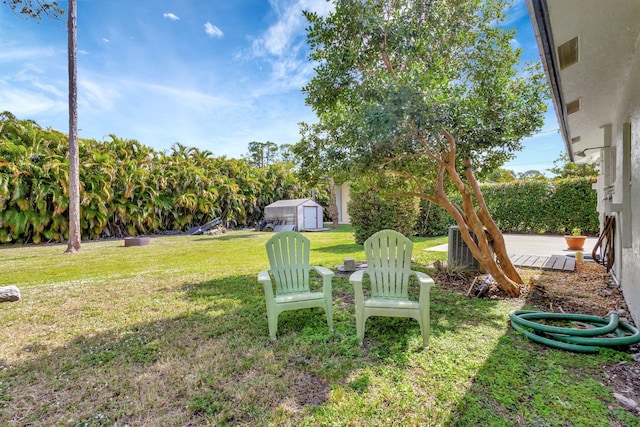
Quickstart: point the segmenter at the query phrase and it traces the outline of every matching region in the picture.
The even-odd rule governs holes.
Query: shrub
[[[553,183],[555,190],[553,196],[548,202],[548,218],[550,229],[556,232],[563,233],[568,233],[575,228],[580,228],[583,234],[590,235],[598,234],[599,230],[599,219],[597,211],[597,195],[596,191],[592,189],[592,182],[591,178],[586,178],[566,178],[554,180]]]
[[[567,233],[574,228],[579,228],[586,234],[597,234],[599,230],[599,223],[597,209],[597,193],[592,188],[591,178],[587,177],[579,178],[565,178],[552,180],[523,180],[510,183],[498,184],[486,184],[481,187],[490,212],[494,220],[503,232],[518,233],[528,232],[533,233],[549,232],[554,233]]]
[[[393,229],[408,237],[414,235],[414,229],[419,213],[419,202],[417,198],[409,197],[385,197],[365,183],[353,183],[351,189],[351,200],[348,205],[348,210],[355,233],[355,240],[357,244],[363,244],[366,239],[376,232],[385,229]]]
[[[481,188],[491,215],[501,231],[521,233],[527,232],[531,233],[548,231],[549,211],[547,203],[554,190],[553,185],[547,180],[521,180],[508,183],[484,184]]]
[[[429,237],[447,235],[449,226],[455,225],[455,221],[444,208],[441,207],[425,200],[420,200],[420,211],[418,220],[415,227],[415,234],[424,237]]]

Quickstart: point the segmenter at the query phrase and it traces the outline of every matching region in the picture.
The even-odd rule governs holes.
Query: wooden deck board
[[[548,257],[538,257],[532,266],[532,267],[537,268],[542,268],[542,267],[546,261],[547,261]]]
[[[521,260],[526,259],[526,256],[524,255],[511,255],[510,258],[511,262],[515,265],[521,265],[523,261]]]
[[[510,256],[510,259],[513,264],[518,267],[539,268],[545,270],[562,271],[575,272],[575,259],[561,255],[554,255],[549,257],[541,256],[525,255],[515,254]]]

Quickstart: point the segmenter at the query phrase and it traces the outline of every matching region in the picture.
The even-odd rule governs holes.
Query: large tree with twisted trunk
[[[521,140],[540,129],[546,107],[546,85],[539,64],[521,66],[519,60],[521,51],[513,46],[514,31],[503,28],[505,2],[501,0],[334,0],[335,9],[327,16],[306,12],[311,59],[317,62],[314,78],[303,88],[307,102],[317,114],[318,124],[302,126],[302,140],[294,150],[315,167],[370,176],[373,186],[390,195],[402,196],[413,195],[444,207],[460,227],[462,237],[481,265],[509,295],[518,296],[522,279],[509,260],[502,235],[489,213],[478,184],[478,178],[503,164],[521,147]],[[459,192],[461,202],[454,202],[449,196],[453,190]]]

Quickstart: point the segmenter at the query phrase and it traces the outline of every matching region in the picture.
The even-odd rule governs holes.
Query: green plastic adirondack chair
[[[267,241],[266,248],[271,268],[258,273],[258,281],[264,286],[270,338],[275,341],[279,314],[284,311],[315,307],[325,308],[329,329],[333,332],[332,297],[332,278],[334,274],[331,270],[318,266],[311,266],[309,261],[310,241],[299,233],[292,231],[284,231],[276,234]],[[313,270],[322,276],[322,292],[313,292],[310,288],[310,275]]]
[[[350,282],[354,286],[357,335],[362,346],[363,342],[366,321],[370,316],[406,317],[415,319],[419,322],[424,346],[428,345],[430,326],[430,311],[429,298],[430,288],[434,283],[431,277],[423,273],[411,270],[412,242],[400,233],[393,230],[383,230],[376,233],[364,242],[367,261],[367,266],[366,270],[357,271],[350,276]],[[409,300],[409,285],[411,275],[416,277],[420,288],[418,301]],[[369,299],[364,300],[363,283],[364,274],[368,274],[371,287],[369,294]]]

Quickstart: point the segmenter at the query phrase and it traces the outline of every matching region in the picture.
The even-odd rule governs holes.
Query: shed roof
[[[318,204],[310,199],[292,199],[290,200],[280,200],[273,203],[267,206],[268,207],[296,207],[307,202],[311,202],[315,204]]]

